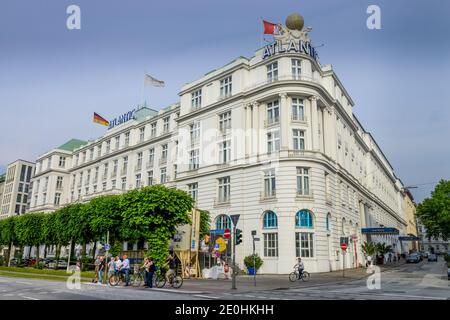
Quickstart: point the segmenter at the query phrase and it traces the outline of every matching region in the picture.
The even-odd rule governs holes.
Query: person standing
[[[166,261],[166,265],[167,264],[169,269],[166,274],[166,279],[170,284],[171,282],[170,276],[174,277],[176,276],[176,272],[177,264],[176,260],[172,254],[173,253],[170,253]]]
[[[145,288],[149,287],[149,266],[150,268],[149,261],[149,260],[146,256],[144,259],[143,270],[144,268],[144,286]]]
[[[125,286],[127,286],[129,285],[129,281],[130,265],[127,255],[123,255],[123,259],[122,264],[120,270],[120,272],[124,273],[125,277]]]
[[[156,266],[153,261],[152,258],[149,258],[149,269],[148,284],[149,288],[152,288],[153,284],[153,280],[154,274],[156,271]]]
[[[103,275],[105,268],[105,261],[103,256],[100,256],[99,261],[99,284],[101,285],[103,282]]]
[[[108,264],[108,275],[110,279],[114,274],[115,274],[117,269],[116,266],[116,262],[114,257],[112,257],[111,256],[110,261]]]

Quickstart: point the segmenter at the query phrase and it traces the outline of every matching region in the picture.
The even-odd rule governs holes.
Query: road
[[[130,299],[135,300],[219,300],[223,299],[232,300],[310,300],[315,299],[332,300],[339,299],[362,300],[386,299],[393,300],[399,299],[426,300],[450,300],[450,289],[444,262],[440,260],[439,262],[430,262],[424,261],[418,264],[407,264],[388,269],[380,274],[379,288],[369,289],[367,285],[367,279],[357,280],[350,280],[338,283],[334,282],[312,285],[304,285],[276,290],[255,290],[250,287],[241,289],[236,292],[222,292],[218,290],[201,290],[201,282],[198,291],[189,291],[181,289],[150,289],[127,287],[112,287],[86,283],[81,283],[79,289],[69,289],[65,282],[57,281],[0,277],[0,299],[5,300],[16,299],[25,300],[95,300],[99,299],[118,300]],[[378,282],[371,281],[372,286]]]

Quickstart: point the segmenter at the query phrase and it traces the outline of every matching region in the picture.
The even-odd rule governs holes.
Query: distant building
[[[0,220],[11,216],[23,214],[27,211],[27,207],[29,196],[31,192],[31,186],[30,188],[31,181],[34,171],[35,163],[23,160],[16,160],[16,161],[7,166],[7,168],[3,184],[1,181],[0,183],[3,187],[0,186],[0,189],[4,189],[0,193]]]
[[[4,174],[2,175],[0,175],[0,206],[1,208],[1,203],[4,187],[5,183],[5,179],[6,175]]]
[[[450,249],[450,240],[445,240],[441,238],[436,238],[428,237],[426,229],[423,225],[419,224],[418,227],[419,237],[421,238],[420,249],[420,250],[430,252],[428,253],[442,254],[447,253]]]

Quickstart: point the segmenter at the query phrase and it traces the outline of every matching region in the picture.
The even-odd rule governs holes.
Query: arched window
[[[273,228],[277,228],[278,225],[277,220],[277,215],[272,211],[266,211],[263,217],[263,228],[266,229]]]
[[[231,219],[228,215],[219,215],[216,219],[216,229],[230,229],[232,228],[232,224]]]
[[[307,228],[313,228],[313,219],[312,214],[310,211],[306,210],[301,210],[297,212],[295,219],[295,225],[296,227]]]
[[[326,229],[327,231],[331,231],[331,215],[332,214],[328,213],[326,219]]]

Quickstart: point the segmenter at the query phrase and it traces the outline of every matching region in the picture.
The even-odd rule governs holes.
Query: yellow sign
[[[216,244],[220,245],[219,246],[219,247],[218,251],[220,252],[224,252],[226,249],[226,242],[222,237],[218,237],[220,238],[216,239]]]

